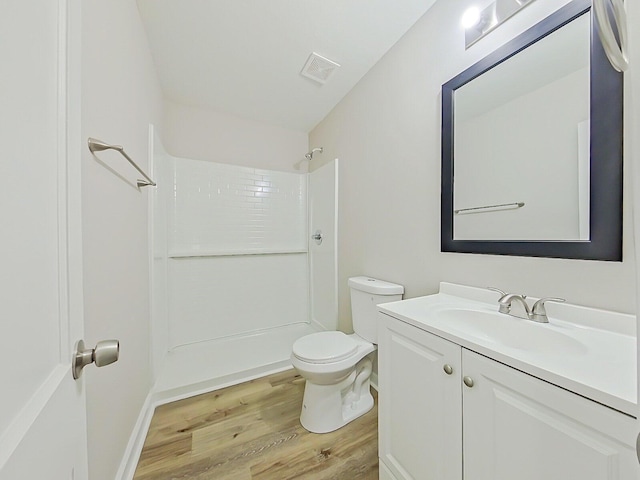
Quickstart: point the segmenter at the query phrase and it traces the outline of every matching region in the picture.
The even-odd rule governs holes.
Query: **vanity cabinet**
[[[380,479],[385,480],[539,480],[636,480],[638,470],[635,452],[635,419],[479,354],[385,314],[381,314],[379,337],[379,431]]]
[[[391,473],[385,472],[381,464],[381,479],[414,479],[418,480],[435,479],[460,479],[462,475],[462,441],[461,350],[459,346],[404,323],[387,317],[382,323],[379,332],[379,397],[379,456]],[[445,366],[451,366],[450,374],[444,371]]]

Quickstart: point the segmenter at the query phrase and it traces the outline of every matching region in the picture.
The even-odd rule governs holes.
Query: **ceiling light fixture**
[[[468,48],[515,14],[535,0],[496,0],[482,10],[474,6],[467,9],[462,16],[461,22],[465,30],[465,47]]]
[[[481,13],[479,7],[474,6],[467,9],[464,13],[462,17],[461,22],[463,28],[467,29],[471,28],[475,26],[480,22],[481,18]]]

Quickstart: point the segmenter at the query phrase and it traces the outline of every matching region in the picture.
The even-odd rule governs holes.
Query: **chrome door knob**
[[[321,230],[316,230],[311,236],[312,239],[315,240],[316,244],[320,245],[321,244],[323,239],[323,235]]]
[[[100,367],[108,365],[117,361],[119,357],[119,340],[105,340],[97,343],[93,354],[96,367]]]
[[[448,375],[451,375],[453,372],[453,368],[451,365],[447,364],[446,363],[443,367],[444,372]]]
[[[85,349],[85,345],[83,340],[79,340],[76,344],[75,352],[72,361],[72,373],[74,379],[78,379],[81,375],[83,368],[91,363],[95,363],[97,367],[105,366],[117,361],[119,357],[119,340],[108,340],[97,342],[95,349]]]
[[[468,387],[471,388],[474,386],[474,382],[472,378],[468,376],[463,377],[463,379],[464,384]]]

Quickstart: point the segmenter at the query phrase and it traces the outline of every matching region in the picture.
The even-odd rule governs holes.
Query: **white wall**
[[[274,170],[295,172],[306,171],[307,167],[304,155],[308,149],[308,133],[291,130],[245,119],[207,109],[182,105],[171,101],[165,101],[165,129],[163,133],[163,141],[167,152],[173,156]]]
[[[406,298],[437,292],[439,281],[448,281],[484,287],[490,285],[539,297],[550,295],[564,297],[570,302],[631,313],[635,310],[634,254],[632,245],[629,188],[625,188],[624,239],[623,263],[444,253],[440,252],[440,145],[441,85],[507,41],[542,19],[565,3],[554,0],[538,0],[468,50],[464,50],[464,36],[460,21],[463,12],[474,2],[470,0],[440,1],[414,26],[310,134],[310,144],[324,146],[325,152],[314,167],[329,159],[340,157],[339,274],[341,326],[346,330],[351,328],[347,277],[364,274],[406,285]],[[629,23],[634,26],[640,20],[636,11]]]
[[[85,317],[85,340],[89,346],[102,339],[115,338],[121,340],[121,354],[119,362],[104,369],[88,371],[84,376],[87,386],[89,454],[89,473],[92,480],[113,480],[142,405],[149,391],[151,378],[149,345],[150,337],[148,241],[147,234],[149,188],[139,190],[134,186],[138,173],[114,151],[100,152],[101,163],[83,148],[82,180]],[[130,0],[82,0],[82,138],[93,137],[123,145],[129,154],[143,169],[147,168],[148,142],[148,123],[160,125],[162,118],[161,92],[135,1]]]

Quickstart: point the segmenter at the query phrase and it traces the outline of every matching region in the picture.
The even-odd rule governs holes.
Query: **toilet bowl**
[[[368,356],[376,347],[355,334],[349,335],[335,331],[317,333],[305,336],[294,343],[291,359],[293,365],[306,380],[303,404],[300,420],[304,428],[315,433],[326,433],[337,429],[371,409],[373,405],[373,398],[370,392],[369,378],[371,373],[371,360]]]
[[[319,332],[302,337],[295,342],[292,349],[291,363],[306,380],[300,423],[304,428],[314,433],[326,433],[336,430],[369,411],[374,403],[370,390],[370,378],[372,370],[372,353],[376,350],[377,334],[377,305],[401,299],[404,290],[402,286],[366,277],[355,277],[349,279],[354,327],[355,333],[350,335],[337,331]]]

